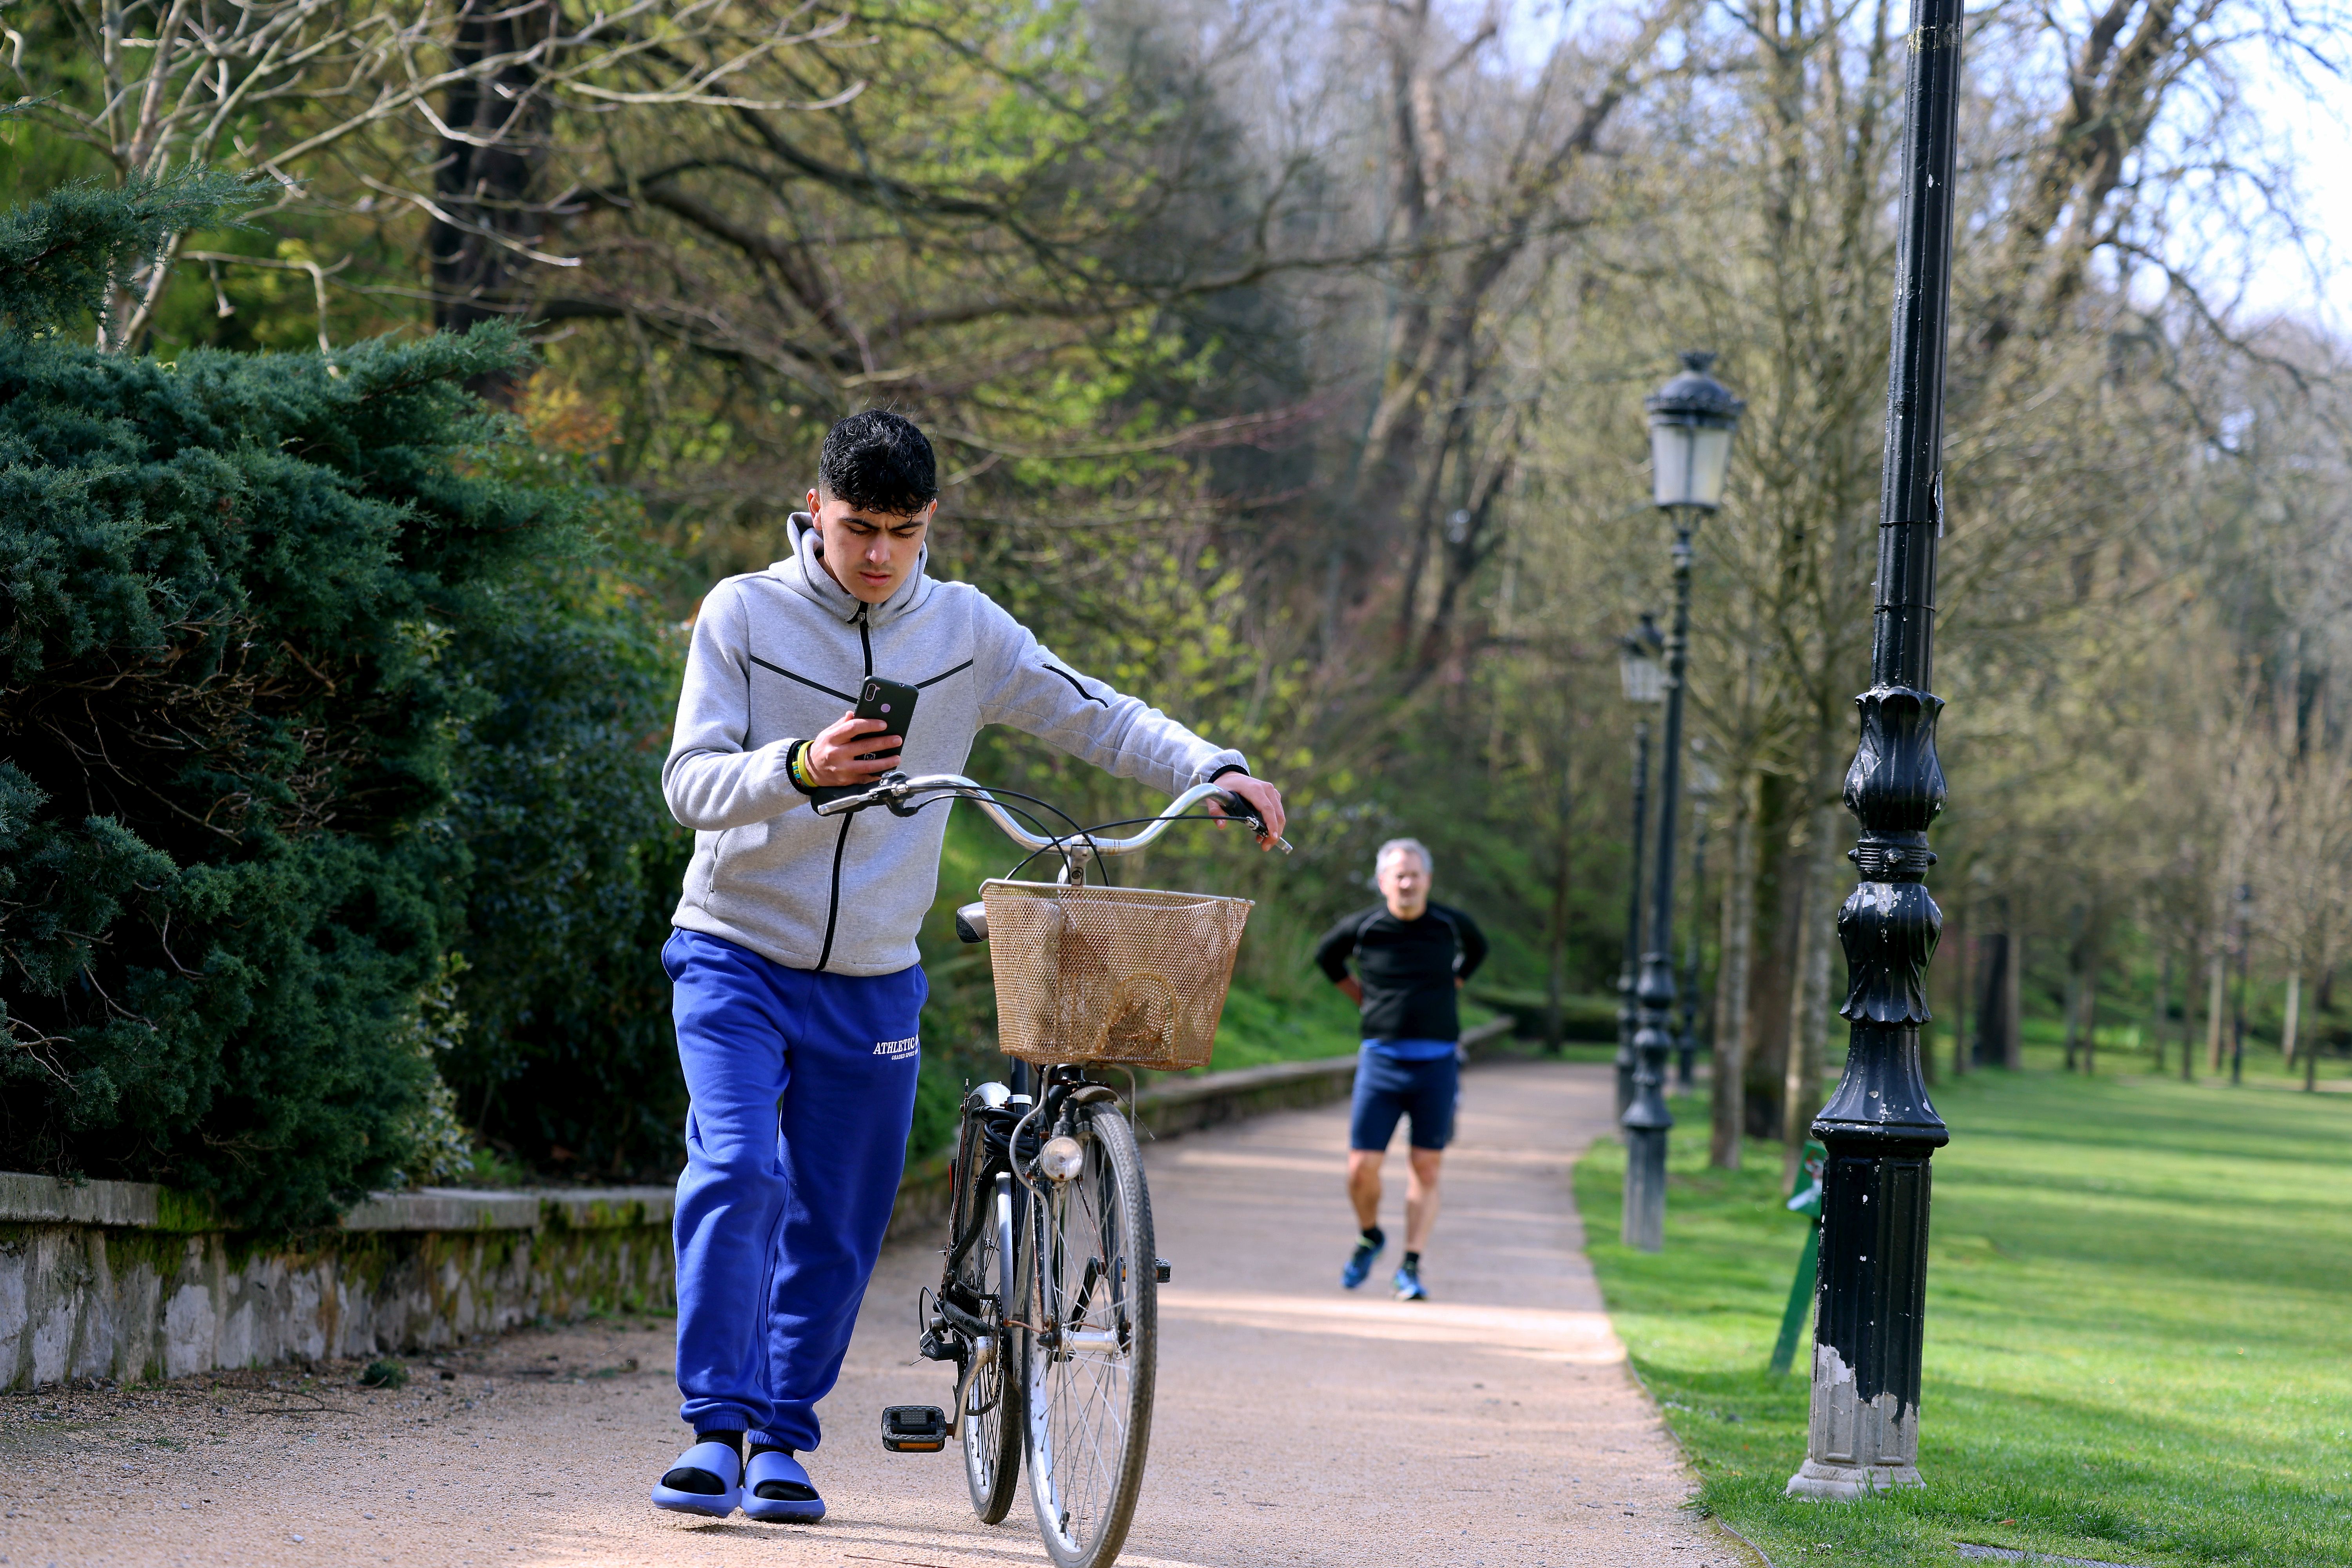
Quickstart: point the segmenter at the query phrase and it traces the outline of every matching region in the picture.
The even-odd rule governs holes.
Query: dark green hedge
[[[211,1191],[240,1216],[299,1224],[392,1175],[407,1154],[398,1129],[420,1089],[423,1064],[393,1037],[460,919],[467,852],[446,813],[457,731],[478,693],[447,658],[456,627],[484,614],[487,586],[568,523],[569,498],[467,472],[467,455],[499,437],[461,383],[516,359],[511,335],[488,333],[319,357],[193,354],[175,366],[15,335],[0,340],[0,587],[9,605],[0,640],[0,922],[10,1044],[0,1064],[0,1163],[159,1178]]]
[[[454,817],[475,861],[468,881],[460,995],[469,1023],[458,1048],[441,1063],[466,1120],[483,1136],[549,1174],[669,1178],[681,1160],[685,1098],[669,1014],[669,984],[657,962],[692,842],[667,813],[658,787],[683,665],[684,637],[624,575],[578,563],[533,574],[509,594],[506,612],[464,641],[465,661],[487,704],[467,728]]]
[[[463,388],[525,359],[518,336],[502,329],[315,355],[190,354],[174,365],[79,346],[100,283],[154,237],[236,197],[236,184],[205,175],[114,194],[79,186],[0,216],[0,1167],[164,1181],[212,1193],[233,1217],[279,1227],[320,1222],[367,1188],[396,1180],[429,1066],[415,1044],[417,999],[457,949],[475,1030],[441,1065],[461,1104],[529,1158],[575,1155],[601,1169],[659,1168],[674,1154],[679,1096],[656,952],[684,837],[661,816],[656,780],[677,654],[653,611],[597,565],[586,521],[599,500],[579,471],[548,460]]]

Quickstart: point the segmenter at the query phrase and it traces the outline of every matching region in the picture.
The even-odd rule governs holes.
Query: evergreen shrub
[[[467,380],[511,373],[524,354],[504,329],[318,354],[190,353],[174,364],[89,350],[63,334],[100,307],[95,289],[142,232],[187,220],[190,182],[94,196],[83,186],[0,217],[0,1167],[161,1180],[210,1193],[234,1219],[278,1226],[322,1222],[367,1188],[398,1180],[434,1066],[412,1046],[417,1008],[462,932],[476,860],[468,830],[492,839],[490,905],[526,881],[495,842],[500,810],[484,802],[520,765],[498,753],[500,736],[533,736],[509,682],[478,678],[463,650],[539,640],[551,658],[578,655],[581,639],[516,617],[517,584],[581,536],[577,490],[516,474],[520,434],[462,389]],[[473,1009],[501,983],[495,963],[466,971]]]

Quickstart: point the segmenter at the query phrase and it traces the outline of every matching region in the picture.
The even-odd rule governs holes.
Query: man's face
[[[1430,889],[1430,875],[1419,854],[1407,850],[1390,853],[1379,866],[1375,882],[1391,914],[1401,919],[1417,919],[1425,911]]]
[[[865,510],[812,489],[806,502],[823,542],[823,560],[831,576],[857,600],[877,605],[888,599],[906,581],[919,561],[938,502],[932,501],[912,516]]]

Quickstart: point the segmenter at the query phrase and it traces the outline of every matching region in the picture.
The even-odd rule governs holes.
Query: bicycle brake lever
[[[1229,818],[1246,823],[1262,843],[1271,838],[1273,845],[1286,855],[1293,853],[1294,847],[1289,841],[1277,835],[1271,835],[1256,808],[1237,794],[1226,792],[1214,798]]]
[[[904,772],[894,772],[881,777],[866,790],[857,795],[841,796],[820,802],[813,808],[816,816],[829,816],[859,811],[876,805],[884,805],[899,816],[911,815],[911,810],[905,807],[903,797],[894,793],[896,787],[904,784],[908,776]]]

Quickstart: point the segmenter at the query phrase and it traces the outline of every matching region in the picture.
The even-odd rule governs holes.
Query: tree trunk
[[[1752,889],[1752,921],[1761,921],[1751,936],[1746,1038],[1746,1126],[1748,1137],[1778,1140],[1781,1135],[1790,1002],[1798,963],[1798,930],[1802,919],[1803,858],[1795,852],[1790,839],[1796,818],[1791,782],[1784,773],[1759,774],[1752,829],[1758,868]]]
[[[2224,943],[2217,942],[2209,963],[2209,995],[2207,1030],[2207,1073],[2218,1074],[2221,1068],[2225,983],[2226,950]]]
[[[2083,910],[2078,905],[2070,914],[2070,939],[2066,952],[2066,972],[2063,996],[2063,1071],[2072,1072],[2077,1070],[2084,963],[2089,950]]]
[[[1572,779],[1570,763],[1564,757],[1561,769],[1556,869],[1549,921],[1545,1037],[1547,1054],[1559,1055],[1563,1045],[1562,995],[1564,987],[1568,942],[1567,927],[1572,868]]]
[[[1801,956],[1798,984],[1792,989],[1783,1106],[1784,1184],[1794,1183],[1810,1124],[1820,1104],[1825,1037],[1830,1016],[1831,949],[1835,945],[1836,879],[1838,805],[1834,798],[1817,806],[1811,815],[1805,851],[1805,890],[1799,948]]]
[[[2301,981],[2299,960],[2289,974],[2287,984],[2282,1049],[2284,1062],[2291,1066],[2294,1061],[2298,1040]]]
[[[1969,1071],[1968,1018],[1971,978],[1970,946],[1966,931],[1967,922],[1964,911],[1956,906],[1952,921],[1950,1004],[1952,1045],[1951,1068],[1956,1080]]]
[[[1755,921],[1757,881],[1756,826],[1758,782],[1752,774],[1742,777],[1734,803],[1730,867],[1722,893],[1721,945],[1716,1002],[1711,1091],[1710,1165],[1734,1172],[1740,1168],[1746,1118],[1746,1080],[1750,969]]]
[[[2168,1023],[2168,994],[2171,973],[2172,958],[2168,949],[2163,955],[2157,975],[2149,1035],[2153,1052],[2153,1071],[2159,1076],[2164,1072],[2164,1032]]]
[[[2180,1058],[2180,1076],[2183,1082],[2194,1082],[2193,1001],[2194,976],[2198,967],[2200,946],[2193,937],[2185,972],[2179,1035]]]
[[[529,250],[541,247],[545,214],[534,202],[540,167],[545,159],[552,103],[539,89],[536,67],[509,64],[487,83],[467,77],[449,87],[445,118],[453,133],[439,144],[434,187],[440,210],[427,234],[436,328],[461,334],[481,321],[511,316],[521,307],[518,288]],[[528,0],[511,6],[466,0],[452,63],[460,68],[524,49],[560,23],[558,10],[545,0]],[[500,405],[511,405],[519,390],[511,376],[503,373],[469,381],[469,389]]]
[[[2025,946],[2021,931],[2012,929],[2006,942],[2007,957],[2002,991],[2003,1027],[2003,1065],[2011,1071],[2022,1071],[2021,1010],[2021,973],[2025,960]]]
[[[2080,989],[2080,1010],[2083,1070],[2086,1077],[2095,1075],[2096,1026],[2099,973],[2104,955],[2100,945],[2095,939],[2087,952]]]
[[[2019,1066],[2015,974],[2021,944],[2014,932],[2005,929],[1978,937],[1978,950],[1982,961],[1977,964],[1978,1022],[1975,1058],[1977,1065],[2012,1068]],[[2005,926],[2008,918],[2004,906],[2002,919]]]
[[[2063,1005],[2064,1028],[2063,1044],[2063,1070],[2072,1072],[2077,1069],[2078,1016],[2081,995],[2081,978],[2077,964],[2080,944],[2070,944]]]

